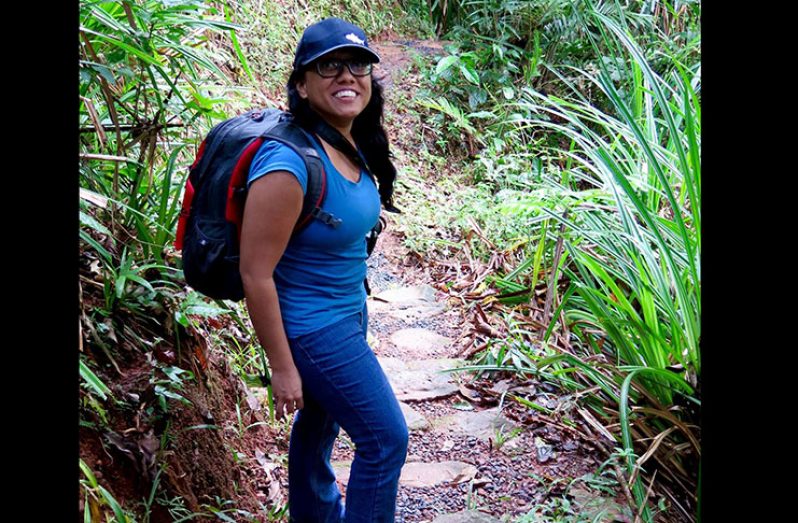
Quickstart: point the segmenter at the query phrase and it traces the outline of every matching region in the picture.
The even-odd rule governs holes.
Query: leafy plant
[[[79,482],[84,493],[84,522],[90,523],[94,521],[112,521],[115,523],[135,523],[137,519],[130,513],[125,511],[110,491],[98,483],[97,479],[89,466],[81,459],[79,459],[79,464],[83,477]]]
[[[191,402],[181,394],[185,380],[194,380],[194,376],[192,372],[176,366],[165,365],[150,357],[150,362],[153,367],[153,374],[150,379],[150,383],[154,386],[154,392],[157,398],[158,404],[163,413],[169,412],[169,400],[174,400],[190,406]],[[159,377],[159,375],[165,376],[165,378]]]
[[[79,361],[80,375],[86,388],[103,400],[107,399],[112,393],[105,383],[88,367],[82,359]]]
[[[643,77],[638,93],[645,111],[636,111],[630,102],[621,98],[605,70],[595,80],[615,104],[618,118],[598,111],[589,105],[558,100],[546,100],[532,91],[525,93],[530,105],[563,119],[568,125],[536,120],[529,123],[561,131],[579,145],[579,153],[568,153],[608,194],[607,201],[615,206],[614,214],[589,208],[577,209],[580,223],[568,222],[568,226],[579,232],[583,239],[568,245],[576,268],[569,274],[588,314],[573,312],[575,319],[603,327],[618,349],[621,360],[631,365],[644,365],[662,369],[679,363],[686,371],[688,380],[693,382],[700,371],[699,345],[700,331],[700,222],[700,104],[687,70],[664,79],[653,73],[634,44],[612,20],[601,18],[638,61]],[[653,390],[664,404],[671,401],[668,390],[654,386]]]
[[[213,19],[215,9],[194,1],[170,5],[154,1],[139,2],[81,2],[81,65],[80,74],[82,147],[88,151],[82,154],[81,186],[110,198],[111,230],[115,236],[118,229],[135,232],[134,240],[142,255],[163,263],[163,249],[169,241],[179,208],[174,194],[183,181],[175,179],[174,173],[184,147],[178,133],[203,115],[212,113],[208,106],[202,104],[201,83],[215,78],[225,78],[224,72],[198,48],[207,31],[227,31],[237,28],[221,19]],[[162,164],[158,142],[165,136],[177,137],[177,145],[165,150]]]
[[[429,119],[444,134],[464,133],[453,124],[475,109],[464,89],[487,90],[478,107],[493,114],[487,127],[468,121],[481,148],[469,169],[474,186],[461,188],[451,202],[458,212],[435,208],[453,239],[469,238],[468,231],[476,223],[481,231],[457,251],[456,241],[445,244],[473,265],[472,256],[487,262],[494,269],[477,289],[481,294],[489,287],[503,307],[495,307],[494,321],[508,328],[487,340],[470,369],[483,372],[502,369],[535,376],[575,391],[605,423],[620,422],[620,430],[609,436],[623,445],[625,470],[644,521],[653,518],[640,478],[643,463],[656,460],[659,477],[683,488],[688,499],[695,495],[695,464],[700,451],[695,420],[700,405],[701,229],[700,137],[701,103],[700,35],[684,36],[697,26],[696,7],[667,2],[655,10],[654,3],[578,2],[518,2],[528,7],[551,8],[524,41],[511,12],[511,2],[491,10],[479,10],[491,2],[458,2],[458,50],[439,63],[442,74],[428,76],[438,89],[452,90],[451,107],[429,107],[448,116],[446,120]],[[535,293],[543,284],[553,312],[545,320],[540,341],[525,317],[526,308],[535,309]],[[455,55],[473,58],[480,85],[467,82]],[[519,53],[508,82],[494,70],[506,66],[500,51],[508,49]],[[508,251],[505,246],[526,243],[531,248]],[[513,259],[510,271],[494,261]],[[555,256],[557,240],[562,242],[561,256]],[[684,32],[676,42],[673,26]],[[598,393],[581,394],[598,385]]]
[[[520,426],[512,429],[508,432],[506,432],[506,428],[504,426],[500,426],[495,432],[495,437],[494,441],[497,449],[501,449],[505,444],[519,435],[523,430]]]

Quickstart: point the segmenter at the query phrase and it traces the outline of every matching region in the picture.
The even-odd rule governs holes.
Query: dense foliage
[[[184,363],[182,339],[210,318],[226,316],[243,335],[226,341],[231,366],[248,381],[265,372],[264,362],[240,310],[225,303],[213,303],[186,289],[173,244],[182,190],[201,137],[220,119],[253,103],[273,107],[268,92],[279,90],[285,67],[290,64],[298,28],[323,16],[357,13],[358,21],[373,34],[391,24],[390,11],[379,17],[363,1],[317,2],[308,10],[278,1],[254,3],[192,0],[80,1],[80,180],[81,389],[80,426],[114,440],[110,412],[135,415],[136,424],[159,427],[157,453],[150,464],[156,466],[149,495],[134,506],[120,504],[116,495],[100,482],[91,467],[81,459],[81,496],[85,521],[149,521],[158,504],[175,520],[190,520],[202,515],[188,511],[178,500],[164,497],[166,475],[162,475],[174,433],[169,430],[174,405],[190,403],[184,392],[187,383],[196,383],[197,377]],[[147,390],[153,397],[133,399],[120,395],[115,382],[125,378],[121,370],[136,354],[143,355],[151,368]],[[202,510],[219,518],[245,517],[244,513],[223,500]],[[266,508],[277,518],[285,506]],[[233,20],[252,22],[249,32]]]
[[[125,403],[101,377],[117,367],[120,348],[156,353],[165,335],[180,341],[180,334],[204,317],[229,314],[246,330],[238,311],[185,292],[172,244],[179,207],[179,197],[200,136],[229,112],[246,105],[279,106],[287,66],[300,28],[322,16],[345,14],[372,34],[393,30],[436,33],[449,41],[447,55],[423,68],[425,95],[404,105],[424,116],[422,132],[433,131],[432,145],[418,157],[436,169],[455,168],[460,174],[439,182],[440,195],[424,192],[425,205],[405,214],[400,225],[410,248],[430,256],[478,258],[490,268],[477,278],[472,289],[506,335],[489,339],[475,354],[474,369],[483,372],[508,371],[538,376],[574,393],[578,401],[556,413],[567,424],[580,417],[596,423],[598,438],[608,436],[611,452],[627,466],[617,481],[630,486],[644,521],[655,515],[642,478],[656,474],[667,496],[691,520],[697,512],[701,373],[701,132],[700,4],[696,1],[660,0],[406,0],[377,10],[361,0],[312,2],[308,10],[283,2],[139,1],[80,2],[81,254],[81,426],[98,429],[106,423],[108,406]],[[147,520],[156,495],[142,501],[140,513],[120,505],[82,462],[82,493],[93,517],[102,512],[119,521]],[[182,402],[181,385],[195,378],[190,371],[151,358],[155,398],[144,415],[163,418],[174,402]],[[230,347],[230,359],[245,378],[266,370],[254,344]],[[412,173],[405,170],[404,198],[417,196]]]
[[[684,515],[694,518],[697,496],[698,409],[700,405],[701,227],[700,133],[701,119],[699,2],[491,1],[426,3],[439,33],[452,41],[448,54],[429,68],[427,96],[418,102],[419,110],[429,112],[437,134],[438,154],[461,156],[464,175],[457,180],[465,189],[450,188],[453,203],[435,217],[438,228],[450,225],[450,235],[465,239],[468,249],[496,268],[496,259],[514,259],[512,271],[495,270],[488,279],[502,314],[494,319],[509,334],[502,340],[493,339],[478,356],[483,370],[505,369],[542,376],[580,394],[597,388],[583,399],[613,431],[619,454],[625,457],[637,504],[644,508],[645,490],[638,479],[643,464],[653,458],[660,476],[689,500]],[[413,246],[431,255],[452,253],[458,242],[414,241]],[[420,214],[407,224],[408,236],[421,237],[430,217]],[[542,337],[523,326],[537,323],[546,332]],[[536,305],[536,290],[545,290],[545,307]],[[642,517],[650,521],[653,513],[645,506]]]

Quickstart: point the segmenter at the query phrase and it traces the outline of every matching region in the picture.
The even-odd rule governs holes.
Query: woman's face
[[[344,66],[340,74],[333,77],[323,77],[317,73],[316,63],[329,60],[354,61],[363,61],[361,57],[349,50],[332,51],[313,62],[305,73],[304,78],[296,84],[299,96],[308,100],[310,106],[330,124],[339,128],[348,128],[356,117],[364,110],[371,98],[371,74],[364,76],[353,76],[348,67]]]

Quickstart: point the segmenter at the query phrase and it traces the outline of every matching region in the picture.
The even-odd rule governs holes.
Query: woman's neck
[[[301,119],[301,125],[311,132],[319,136],[326,136],[328,133],[324,131],[324,127],[334,130],[348,142],[353,148],[358,149],[352,133],[353,121],[343,122],[337,122],[324,118],[316,112],[311,110],[303,115]],[[336,141],[335,136],[329,136],[328,140]]]
[[[331,122],[327,122],[328,124],[339,132],[353,147],[357,147],[351,133],[352,127],[352,121],[345,125],[339,125]]]
[[[345,124],[341,124],[330,121],[326,119],[321,119],[328,125],[337,131],[357,150],[356,144],[352,135],[352,121]]]

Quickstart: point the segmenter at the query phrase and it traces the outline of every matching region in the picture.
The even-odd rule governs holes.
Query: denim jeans
[[[365,337],[368,315],[363,313],[353,315],[321,330],[289,340],[295,364],[303,381],[304,408],[296,413],[291,434],[289,453],[289,503],[290,521],[297,523],[393,523],[400,472],[406,457],[408,441],[408,430],[396,397]],[[345,511],[330,462],[334,442],[339,432],[342,427],[354,442],[356,448],[346,492]]]

